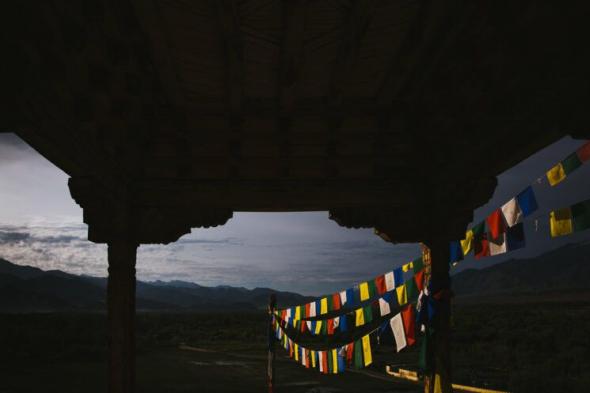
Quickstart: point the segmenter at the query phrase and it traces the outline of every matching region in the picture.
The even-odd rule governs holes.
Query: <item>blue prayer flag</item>
[[[344,356],[342,356],[342,347],[340,351],[338,351],[338,357],[337,355],[338,361],[338,369],[339,373],[344,372],[346,367],[345,360]]]
[[[450,263],[456,262],[462,260],[463,260],[463,251],[459,240],[455,241],[451,241],[450,244]]]
[[[511,251],[525,247],[525,240],[524,227],[523,223],[520,223],[514,226],[507,229],[506,239],[507,243],[507,251]]]
[[[318,300],[314,303],[316,303],[316,316],[319,316],[320,315],[321,307],[321,300]]]
[[[355,303],[354,295],[354,291],[353,288],[348,288],[346,291],[346,296],[347,300],[346,301],[346,305],[349,307],[353,306]]]
[[[535,196],[534,192],[531,186],[529,186],[519,194],[516,198],[519,206],[525,217],[529,216],[531,214],[538,209],[538,205]]]
[[[312,335],[315,335],[316,325],[317,327],[317,321],[311,321],[311,327],[310,331]]]
[[[347,315],[345,314],[341,316],[340,319],[339,327],[341,332],[346,332],[347,330]]]
[[[404,284],[403,273],[401,266],[393,271],[394,275],[394,280],[395,286],[396,288]]]

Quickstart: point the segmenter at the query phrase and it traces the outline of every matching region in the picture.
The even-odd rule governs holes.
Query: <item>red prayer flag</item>
[[[304,318],[306,318],[310,316],[310,313],[311,303],[309,303],[305,305],[305,313]]]
[[[414,277],[418,290],[421,291],[424,289],[424,270],[422,270],[417,273],[416,273]]]
[[[310,368],[310,354],[309,350],[304,348],[303,351],[303,356],[305,360],[306,368]]]
[[[489,215],[486,219],[492,240],[498,239],[501,234],[505,232],[505,224],[503,218],[502,212],[500,208]]]
[[[354,348],[354,342],[353,342],[347,345],[347,347],[346,358],[348,366],[352,366],[353,362]]]
[[[475,254],[475,258],[478,260],[484,257],[490,256],[490,254],[489,243],[487,239],[484,234],[484,237],[480,239],[476,240],[474,254]]]
[[[590,160],[590,141],[588,141],[582,146],[577,150],[577,154],[580,161],[585,162]]]
[[[410,304],[406,305],[401,311],[404,328],[407,344],[409,346],[413,345],[416,341],[415,334],[415,315],[413,306]]]
[[[300,321],[301,323],[301,327],[300,329],[301,333],[305,333],[306,328],[307,330],[307,325],[306,321],[302,321],[304,320]]]
[[[339,310],[341,307],[340,294],[338,293],[334,293],[333,296],[332,307],[333,305],[333,310]]]
[[[375,284],[377,291],[379,295],[384,295],[382,294],[386,293],[386,287],[384,274],[380,276],[375,278]]]
[[[327,334],[329,335],[333,335],[334,333],[334,319],[328,319],[327,322]]]
[[[328,366],[328,361],[327,357],[329,354],[329,352],[327,351],[322,351],[323,353],[322,359],[323,369],[324,373],[327,374],[329,373]]]

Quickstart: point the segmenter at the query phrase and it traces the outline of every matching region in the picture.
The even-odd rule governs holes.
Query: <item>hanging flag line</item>
[[[495,210],[485,219],[467,231],[464,239],[450,242],[450,263],[454,266],[472,251],[476,259],[480,259],[484,257],[497,255],[525,247],[525,238],[523,221],[538,209],[538,204],[531,184],[530,185],[499,208]],[[551,186],[555,186],[560,183],[583,164],[590,161],[590,140],[566,157],[548,171],[545,176]],[[536,183],[542,183],[544,178],[539,178]],[[567,215],[567,211],[562,213]]]
[[[373,316],[378,315],[382,317],[391,314],[391,306],[393,306],[393,291],[395,290],[396,305],[400,308],[417,300],[419,294],[424,288],[424,271],[423,266],[420,271],[416,272],[400,285],[389,291],[378,294],[383,295],[370,303],[356,309],[331,318],[317,319],[312,320],[306,319],[294,319],[288,309],[280,311],[275,311],[275,316],[282,322],[285,327],[290,327],[302,333],[308,332],[313,335],[333,335],[339,332],[347,332],[349,326],[360,327],[373,321]]]
[[[401,312],[386,320],[378,327],[359,338],[344,345],[322,350],[309,349],[302,346],[287,335],[285,331],[273,316],[273,327],[275,331],[275,336],[281,343],[284,349],[288,352],[289,356],[306,368],[314,368],[325,374],[338,374],[343,372],[348,368],[360,369],[369,366],[373,361],[371,342],[371,335],[378,331],[383,331],[385,326],[389,325],[396,343],[396,348],[398,352],[407,346],[415,344],[415,320],[414,307],[409,303]]]
[[[333,311],[337,311],[344,307],[349,308],[353,307],[371,299],[378,295],[380,296],[397,288],[404,285],[403,273],[412,270],[416,274],[423,270],[423,263],[422,256],[391,271],[381,275],[371,280],[360,283],[347,289],[315,300],[309,303],[288,308],[279,311],[283,319],[287,318],[297,320],[312,318],[327,314]]]
[[[585,230],[590,228],[590,200],[585,200],[570,206],[561,208],[551,211],[549,216],[551,237],[555,237],[567,235]]]

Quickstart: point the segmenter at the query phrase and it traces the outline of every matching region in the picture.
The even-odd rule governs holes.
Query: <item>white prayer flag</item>
[[[390,324],[396,343],[396,347],[398,353],[400,351],[407,346],[406,338],[401,313],[399,313],[390,320]]]
[[[346,291],[341,291],[339,295],[340,295],[341,302],[341,306],[342,305],[346,304],[347,300],[347,298]]]
[[[290,308],[286,310],[286,317],[288,320],[291,316],[291,308]]]
[[[311,326],[312,328],[311,324],[312,325],[311,321],[306,321],[306,324],[309,331],[311,331]]]
[[[316,302],[311,302],[310,305],[310,313],[309,317],[315,317],[316,315]]]
[[[521,210],[517,202],[516,198],[512,198],[510,201],[503,205],[501,209],[506,222],[509,228],[523,221],[523,215]]]
[[[323,351],[319,351],[318,354],[319,360],[318,358],[320,372],[324,372],[323,361],[323,356],[325,356],[325,352]]]
[[[391,310],[390,309],[389,303],[382,298],[380,298],[379,301],[380,315],[383,316],[390,314]]]
[[[339,325],[339,321],[340,317],[335,317],[333,320],[333,325],[334,329],[338,328]]]
[[[303,366],[306,366],[306,362],[307,360],[305,354],[306,356],[306,352],[305,348],[301,348],[301,362]]]
[[[395,288],[394,281],[394,276],[393,271],[389,272],[384,275],[385,280],[386,290],[387,292],[391,291]]]
[[[506,248],[506,233],[502,233],[495,241],[493,240],[489,240],[489,244],[490,254],[492,256],[501,254],[506,253],[507,249]]]

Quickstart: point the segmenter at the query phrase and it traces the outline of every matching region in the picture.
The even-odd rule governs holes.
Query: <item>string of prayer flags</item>
[[[572,233],[588,229],[590,228],[590,200],[580,202],[570,207],[561,208],[550,212],[550,231],[552,237],[564,236]]]
[[[590,154],[590,142],[587,142],[574,152],[569,155],[549,170],[546,174],[548,180],[551,186],[554,186],[560,183],[568,176],[585,162],[589,160]]]

